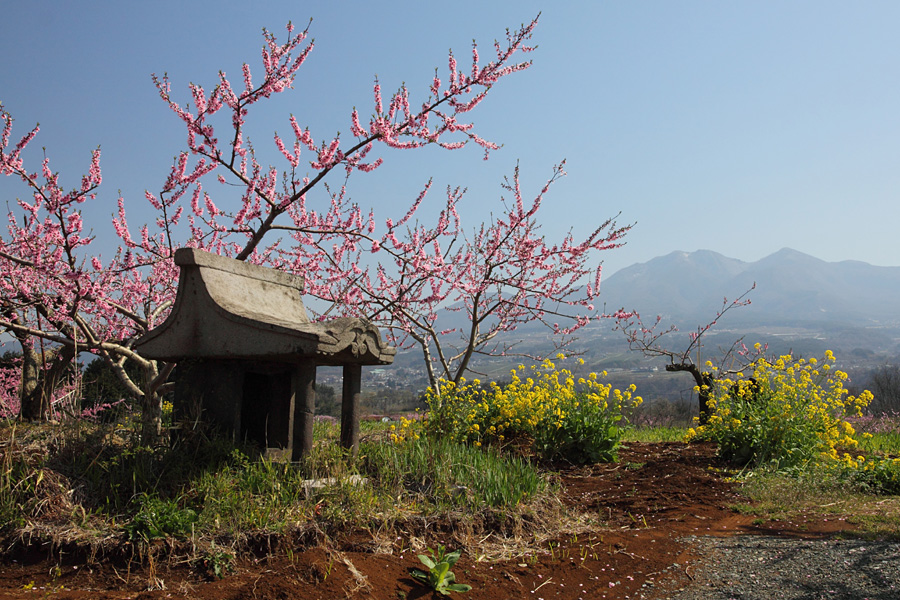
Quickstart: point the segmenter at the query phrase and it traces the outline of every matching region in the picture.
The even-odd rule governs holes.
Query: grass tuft
[[[687,434],[688,427],[666,426],[656,426],[654,427],[637,427],[626,430],[623,440],[625,442],[638,442],[651,443],[674,442],[682,442]]]
[[[785,521],[800,525],[806,520],[818,520],[823,519],[843,521],[860,527],[857,536],[900,538],[900,497],[889,497],[879,494],[865,492],[852,481],[835,477],[832,471],[809,471],[800,475],[781,472],[771,469],[758,469],[744,473],[741,490],[752,502],[733,506],[738,512],[755,515],[767,521]]]

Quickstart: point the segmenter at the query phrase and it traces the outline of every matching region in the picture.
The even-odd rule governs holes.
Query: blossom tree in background
[[[0,418],[5,419],[14,418],[19,415],[21,398],[20,391],[22,372],[21,357],[6,351],[0,359]]]
[[[430,187],[430,182],[406,215],[398,222],[387,220],[383,233],[375,233],[375,224],[366,227],[359,214],[351,224],[357,243],[331,252],[337,234],[317,235],[298,228],[293,232],[295,244],[281,256],[290,260],[288,268],[296,271],[311,267],[306,292],[341,307],[344,313],[366,318],[388,330],[392,342],[404,347],[418,346],[422,352],[431,387],[437,391],[439,378],[460,382],[476,355],[515,356],[515,343],[501,335],[529,322],[542,322],[566,344],[566,337],[589,323],[595,313],[592,301],[598,295],[601,270],[588,262],[599,252],[619,247],[630,226],[618,227],[612,218],[603,222],[585,239],[577,243],[571,234],[552,245],[540,234],[538,212],[551,185],[565,174],[562,163],[553,169],[552,175],[532,201],[526,202],[520,187],[519,168],[502,186],[511,198],[502,198],[502,212],[468,234],[464,231],[458,209],[465,190],[448,188],[445,208],[430,227],[413,220]],[[466,326],[444,330],[438,320],[441,310],[464,313]],[[345,189],[333,195],[333,206],[345,204]],[[325,271],[328,277],[311,277]]]
[[[253,104],[291,88],[296,73],[313,48],[311,43],[303,47],[307,31],[296,34],[289,23],[287,41],[280,45],[272,34],[264,30],[263,77],[255,86],[249,66],[242,67],[242,85],[234,87],[222,72],[213,91],[191,84],[193,104],[183,107],[171,100],[168,77],[153,77],[161,96],[186,125],[189,149],[179,154],[159,194],[146,193],[146,199],[159,211],[155,224],[142,226],[134,238],[127,224],[124,198],[120,198],[114,225],[123,245],[107,265],[91,252],[92,237],[83,234],[81,204],[94,198],[101,179],[98,150],[94,151],[89,169],[75,188],[66,192],[45,157],[39,173],[27,169],[21,154],[38,133],[38,126],[11,145],[12,117],[3,110],[4,129],[0,151],[0,174],[18,177],[30,191],[33,201],[17,200],[18,209],[10,209],[8,234],[0,239],[0,268],[3,274],[0,327],[23,339],[42,339],[61,347],[58,357],[89,351],[108,361],[142,405],[144,439],[153,442],[159,435],[161,397],[173,365],[159,365],[140,356],[132,348],[133,342],[165,317],[174,297],[177,272],[171,257],[178,246],[193,246],[261,264],[285,267],[287,261],[277,256],[280,239],[263,241],[267,234],[282,227],[319,235],[336,233],[342,241],[331,250],[336,255],[355,250],[361,230],[369,229],[375,215],[364,217],[358,207],[334,204],[319,212],[307,206],[307,194],[332,170],[342,168],[347,176],[376,169],[384,159],[369,156],[378,141],[394,149],[415,149],[432,143],[453,150],[474,142],[488,153],[499,146],[478,136],[472,125],[459,119],[477,106],[500,78],[528,67],[530,62],[512,63],[515,54],[532,51],[527,44],[538,19],[507,35],[506,48],[495,42],[496,60],[480,66],[478,48],[473,44],[471,70],[461,71],[452,52],[448,60],[449,74],[445,82],[434,76],[426,99],[415,109],[404,86],[385,103],[378,81],[374,87],[375,112],[365,127],[355,109],[350,115],[353,140],[344,143],[339,136],[319,141],[294,116],[289,120],[294,140],[289,148],[277,133],[273,141],[289,165],[285,171],[259,164],[244,127]],[[236,185],[242,192],[233,211],[223,201],[215,202],[203,185],[212,175],[231,192]],[[132,382],[123,366],[133,360],[143,368],[144,382]],[[339,275],[322,264],[315,276],[326,279]],[[310,153],[308,175],[300,172],[301,154]],[[337,303],[353,300],[348,294],[335,299]]]
[[[668,361],[664,368],[669,372],[687,372],[693,377],[698,392],[700,425],[706,424],[709,417],[709,405],[716,380],[721,377],[735,374],[766,353],[768,346],[757,344],[749,349],[740,338],[733,342],[731,347],[723,350],[717,360],[718,365],[703,357],[704,337],[719,321],[730,310],[751,304],[748,294],[756,287],[755,283],[733,302],[723,298],[722,307],[711,321],[688,334],[689,342],[682,350],[673,350],[664,343],[677,329],[674,325],[662,331],[657,329],[662,321],[658,315],[654,324],[646,326],[637,312],[617,316],[616,329],[623,333],[631,350],[640,351],[645,357],[665,357]]]
[[[50,415],[51,398],[62,373],[71,366],[77,352],[75,343],[47,348],[35,334],[45,328],[59,338],[75,332],[70,315],[77,312],[84,296],[90,294],[93,284],[76,257],[78,250],[91,242],[90,238],[83,237],[80,211],[72,208],[92,197],[100,182],[99,152],[94,151],[89,172],[82,179],[81,186],[67,193],[59,185],[57,175],[50,170],[48,158],[43,160],[40,173],[27,172],[19,155],[38,132],[37,126],[13,148],[8,148],[13,119],[0,107],[0,118],[4,122],[0,155],[0,173],[19,176],[30,189],[33,201],[18,200],[20,215],[10,210],[6,236],[0,237],[0,258],[2,265],[0,276],[0,324],[20,342],[22,356],[18,387],[20,395],[20,416],[27,419],[47,419]]]
[[[131,343],[153,323],[151,306],[156,288],[170,288],[174,267],[160,277],[160,266],[141,271],[126,268],[130,258],[119,256],[105,267],[99,258],[91,255],[92,236],[85,235],[81,206],[96,198],[96,190],[102,182],[99,149],[92,153],[89,169],[82,177],[79,185],[70,190],[64,189],[48,158],[44,157],[39,171],[28,171],[21,154],[39,131],[37,125],[13,146],[9,143],[14,119],[0,108],[0,118],[4,123],[0,153],[0,174],[19,177],[31,195],[31,200],[17,199],[18,212],[11,208],[8,215],[7,234],[0,237],[0,327],[14,336],[21,344],[20,416],[25,419],[46,419],[50,417],[52,400],[60,394],[59,386],[79,351],[89,351],[119,366],[127,359],[136,360],[147,372],[145,384],[130,382],[136,397],[158,396],[168,370],[160,374],[155,363],[143,359],[130,350]]]
[[[76,354],[72,346],[52,346],[44,340],[36,339],[17,331],[16,335],[22,351],[21,366],[18,370],[16,390],[19,396],[19,417],[28,420],[45,420],[52,417],[59,409],[64,400],[70,400],[77,380],[78,367],[74,360]]]

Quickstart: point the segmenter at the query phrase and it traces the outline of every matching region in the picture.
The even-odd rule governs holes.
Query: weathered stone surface
[[[298,460],[309,453],[312,446],[312,429],[315,406],[315,373],[317,365],[344,366],[341,431],[341,445],[356,453],[359,439],[359,402],[362,366],[391,364],[397,351],[383,343],[378,328],[360,318],[339,318],[317,323],[310,322],[302,301],[303,278],[192,249],[178,249],[174,260],[181,268],[176,301],[167,320],[137,341],[134,347],[146,358],[180,363],[175,395],[176,410],[182,418],[208,420],[230,433],[234,440],[249,439],[270,455]]]
[[[318,323],[310,322],[302,300],[304,282],[300,277],[208,253],[197,249],[182,248],[175,252],[175,263],[181,267],[177,296],[171,313],[165,322],[141,338],[134,346],[144,357],[174,362],[186,358],[246,358],[276,360],[290,362],[314,356],[318,364],[391,364],[397,350],[383,343],[378,329],[363,319],[340,318]]]

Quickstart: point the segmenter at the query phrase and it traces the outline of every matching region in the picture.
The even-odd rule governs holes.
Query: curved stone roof
[[[310,322],[302,300],[303,278],[272,269],[253,265],[193,248],[183,248],[176,251],[175,261],[181,268],[175,304],[165,322],[136,341],[135,349],[146,358],[173,361],[189,358],[247,359],[292,362],[312,358],[321,364],[390,364],[397,350],[385,344],[375,326],[363,319],[343,317],[316,323]]]

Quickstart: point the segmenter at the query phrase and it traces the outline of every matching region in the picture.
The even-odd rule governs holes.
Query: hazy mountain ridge
[[[746,331],[766,327],[828,331],[830,335],[849,328],[855,331],[875,327],[900,328],[900,267],[879,267],[857,261],[827,262],[787,247],[755,262],[746,262],[708,250],[689,252],[678,251],[621,269],[602,280],[598,308],[608,313],[620,308],[637,311],[649,325],[660,315],[665,327],[674,324],[685,332],[710,322],[722,308],[725,297],[730,302],[748,290],[756,281],[756,288],[747,295],[751,304],[730,311],[717,328],[738,329]],[[546,326],[536,322],[526,324],[500,337],[506,341],[527,338],[541,346],[548,343]],[[441,328],[465,328],[468,324],[465,313],[441,311],[438,323]],[[579,339],[609,332],[613,323],[605,321],[578,332]]]
[[[879,365],[900,361],[900,267],[880,267],[857,261],[826,262],[787,247],[760,260],[749,263],[711,251],[675,252],[619,270],[602,281],[598,309],[610,312],[622,307],[639,311],[648,325],[662,315],[661,331],[673,325],[679,329],[659,342],[666,348],[677,351],[687,348],[690,332],[714,319],[726,296],[732,301],[756,283],[756,288],[747,295],[752,304],[730,311],[704,338],[704,354],[714,360],[741,338],[749,345],[759,342],[767,345],[769,355],[822,356],[827,349],[835,352],[841,367],[862,382],[869,371]],[[664,357],[647,358],[629,348],[625,336],[614,330],[612,320],[600,320],[579,331],[570,349],[586,361],[583,371],[609,370],[609,381],[618,386],[638,385],[638,393],[647,398],[689,398],[694,381],[687,375],[661,374],[667,361]],[[551,355],[556,351],[545,326],[533,321],[498,337],[498,341],[517,344],[516,351],[532,355]],[[472,365],[476,373],[501,381],[522,358],[477,356]],[[411,374],[421,369],[422,354],[416,349],[398,354],[396,368],[407,367]],[[463,312],[444,313],[439,316],[441,327],[465,327],[468,323]]]
[[[880,267],[857,261],[827,262],[791,249],[786,248],[755,262],[743,262],[706,249],[690,253],[678,251],[622,269],[603,281],[601,288],[601,300],[608,310],[621,307],[648,316],[663,315],[664,319],[696,324],[709,321],[722,306],[724,296],[730,301],[744,293],[756,282],[756,288],[748,296],[752,304],[729,313],[728,324],[781,325],[793,326],[828,322],[859,325],[900,325],[900,267]]]

